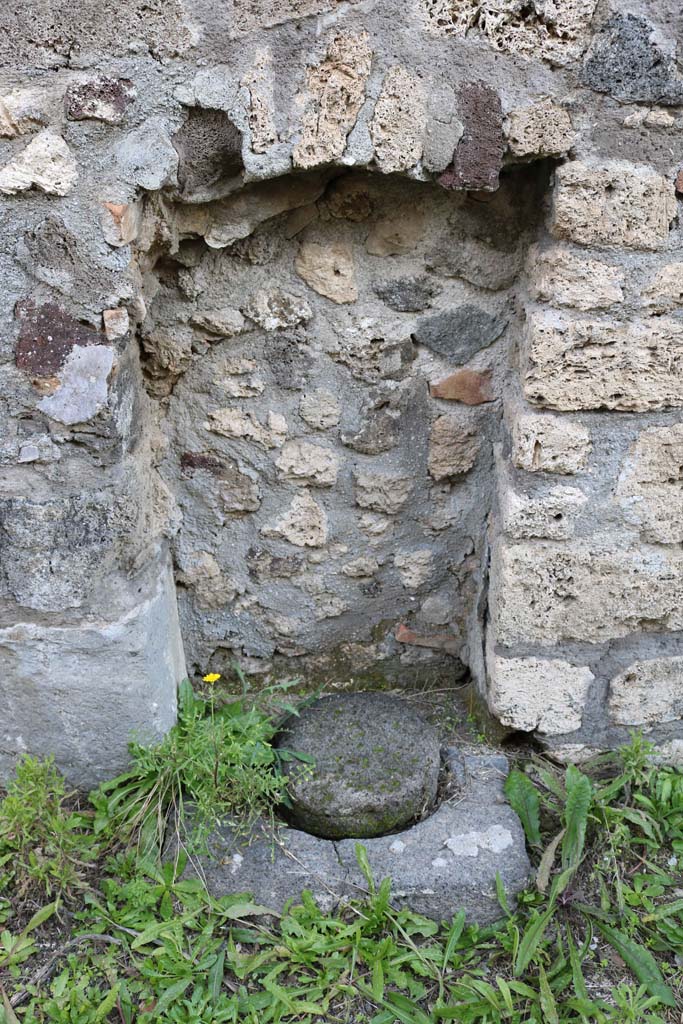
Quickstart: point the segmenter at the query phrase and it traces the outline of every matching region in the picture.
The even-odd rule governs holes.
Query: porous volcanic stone
[[[299,717],[289,719],[277,740],[278,747],[305,754],[313,759],[313,765],[303,771],[301,761],[286,762],[290,777],[289,792],[292,806],[288,813],[291,824],[307,832],[330,839],[374,837],[386,834],[409,824],[436,800],[440,761],[439,735],[403,700],[382,693],[356,693],[325,696],[302,711]]]

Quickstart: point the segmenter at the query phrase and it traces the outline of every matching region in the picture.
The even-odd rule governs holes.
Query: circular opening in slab
[[[316,836],[333,839],[378,837],[403,829],[433,811],[437,802],[440,767],[440,743],[437,731],[421,717],[407,701],[381,693],[364,692],[332,695],[321,698],[287,720],[277,738],[275,746],[303,756],[283,762],[283,769],[289,777],[288,791],[290,804],[282,814],[292,826]]]

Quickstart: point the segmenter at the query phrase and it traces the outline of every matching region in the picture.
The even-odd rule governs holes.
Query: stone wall
[[[683,181],[683,79],[676,59],[683,18],[671,0],[645,2],[476,0],[294,0],[85,4],[44,1],[0,14],[1,321],[0,348],[0,661],[6,710],[0,730],[0,771],[8,772],[20,751],[52,752],[71,779],[89,783],[122,767],[128,738],[158,736],[175,718],[175,688],[182,675],[239,662],[249,673],[375,686],[433,678],[448,686],[470,672],[487,706],[506,729],[532,733],[559,758],[578,759],[645,729],[667,757],[681,757],[683,705],[683,468],[683,252],[678,217]]]

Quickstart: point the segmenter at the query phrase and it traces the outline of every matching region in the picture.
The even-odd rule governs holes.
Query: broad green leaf
[[[582,773],[575,766],[570,764],[567,769],[565,782],[567,796],[563,815],[565,827],[565,835],[562,842],[562,865],[563,869],[578,867],[583,854],[588,816],[592,801],[592,785],[590,779]]]
[[[442,965],[442,970],[445,970],[452,958],[464,928],[466,917],[466,912],[462,909],[454,919],[448,934],[448,938],[446,943]]]
[[[544,1024],[559,1024],[559,1017],[556,1003],[547,978],[546,973],[542,965],[539,965],[539,987],[540,1005],[543,1016]]]
[[[52,903],[43,907],[32,916],[22,933],[25,936],[47,921],[57,910],[59,906],[59,899]]]
[[[547,846],[541,858],[536,877],[536,884],[539,891],[545,894],[549,883],[557,849],[565,834],[564,828]]]
[[[605,939],[615,950],[633,972],[636,977],[646,988],[650,995],[657,997],[664,1005],[675,1008],[676,1000],[671,990],[666,984],[655,960],[651,952],[622,933],[597,919],[596,926]]]
[[[156,1004],[155,1008],[155,1013],[159,1015],[181,997],[192,982],[190,977],[185,979],[181,979],[165,989]]]
[[[375,884],[366,849],[364,845],[360,843],[355,843],[355,854],[358,865],[367,883],[369,889],[371,893],[375,893]]]
[[[520,977],[531,963],[556,908],[551,905],[545,912],[532,918],[520,942],[514,964],[513,972],[515,977]]]
[[[512,808],[518,815],[522,823],[528,843],[533,846],[537,846],[541,844],[540,823],[540,801],[538,791],[527,775],[517,769],[513,769],[509,774],[504,787],[505,794]]]
[[[209,996],[212,1006],[216,1006],[220,997],[225,971],[225,964],[226,952],[224,948],[218,955],[209,972],[208,978]]]

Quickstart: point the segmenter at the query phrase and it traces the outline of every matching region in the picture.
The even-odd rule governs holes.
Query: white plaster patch
[[[106,405],[108,396],[108,379],[114,365],[114,353],[111,347],[100,345],[74,347],[65,362],[60,374],[60,385],[54,393],[42,399],[38,404],[38,409],[47,414],[51,418],[67,425],[85,422],[91,419]]]
[[[455,856],[477,857],[481,848],[495,853],[499,853],[513,845],[513,837],[509,830],[499,825],[495,825],[482,832],[478,831],[473,831],[449,837],[444,844]]]
[[[390,844],[389,849],[392,853],[401,854],[405,849],[405,844],[402,840],[396,839]]]

